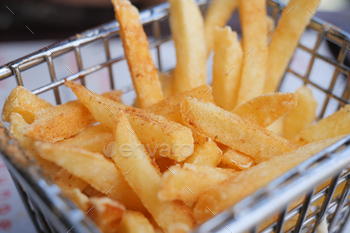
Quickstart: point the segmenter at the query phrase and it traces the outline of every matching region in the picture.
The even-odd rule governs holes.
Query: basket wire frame
[[[275,180],[268,185],[229,209],[219,214],[197,228],[193,232],[215,232],[221,230],[229,230],[233,232],[260,232],[267,233],[274,232],[278,233],[283,232],[283,228],[286,222],[298,216],[296,225],[284,232],[316,232],[317,227],[325,217],[329,223],[329,232],[342,232],[350,213],[350,203],[348,199],[350,192],[350,173],[347,167],[350,163],[350,137],[346,137]],[[65,80],[81,80],[82,85],[86,86],[86,76],[104,68],[108,69],[110,89],[114,89],[116,85],[112,69],[112,65],[126,59],[123,55],[111,58],[110,38],[114,37],[119,35],[119,24],[115,20],[96,28],[92,29],[55,44],[0,67],[0,81],[13,75],[18,85],[24,86],[21,72],[46,62],[52,82],[31,91],[35,94],[39,94],[52,90],[57,104],[61,104],[61,96],[58,87],[64,84]],[[72,218],[72,211],[79,212],[73,204],[60,193],[59,188],[39,171],[35,171],[35,177],[28,176],[23,169],[12,163],[9,155],[3,154],[4,160],[7,165],[22,199],[35,225],[40,232],[100,232],[88,218]],[[310,87],[315,88],[327,95],[317,119],[323,118],[331,98],[336,100],[341,107],[349,103],[350,87],[348,81],[342,95],[332,93],[339,73],[349,76],[350,68],[343,63],[350,46],[350,36],[345,32],[314,17],[308,28],[317,32],[318,38],[312,49],[299,43],[298,48],[310,54],[311,58],[305,75],[300,74],[289,66],[287,72],[297,77]],[[161,45],[171,39],[170,35],[162,32],[161,24],[167,20],[169,16],[168,10],[169,5],[165,3],[140,13],[141,22],[145,25],[151,25],[153,30],[153,39],[150,43],[150,47],[156,49],[158,69],[163,72],[163,66],[161,56]],[[102,39],[106,56],[105,62],[87,68],[83,66],[81,47]],[[78,72],[68,76],[64,79],[57,79],[52,58],[74,51],[78,68]],[[335,67],[329,87],[325,89],[310,79],[311,71],[317,58]],[[340,46],[340,52],[337,59],[328,58],[317,51],[324,40],[328,40]],[[279,2],[272,0],[268,0],[268,6],[274,19],[278,18],[284,6]],[[265,229],[259,229],[259,224],[273,214],[279,214],[277,220]],[[290,202],[305,194],[304,201],[289,211]],[[323,202],[320,207],[311,214],[307,214],[311,205],[323,198]],[[328,179],[332,179],[328,185],[319,190],[315,187]],[[209,1],[201,0],[196,2],[205,10]],[[57,206],[57,200],[69,206],[68,210]],[[133,87],[129,86],[121,89],[124,93],[132,91]],[[343,184],[343,190],[335,197],[334,192]],[[49,194],[44,190],[54,188],[57,192]],[[84,227],[71,228],[80,224]],[[60,217],[54,215],[59,211]]]

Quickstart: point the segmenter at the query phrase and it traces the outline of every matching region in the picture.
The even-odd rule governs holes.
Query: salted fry
[[[266,29],[268,37],[269,38],[270,38],[274,31],[275,27],[275,22],[274,18],[271,17],[267,15],[266,18]]]
[[[89,198],[92,197],[100,197],[107,196],[103,193],[102,193],[93,187],[89,184],[90,185],[87,185],[83,191],[83,193],[89,197]]]
[[[34,122],[26,127],[24,132],[25,136],[38,140],[50,142],[56,142],[70,137],[80,132],[87,127],[95,123],[95,120],[88,110],[83,104],[78,101],[70,101],[65,104],[56,106],[45,111],[40,114],[36,115]]]
[[[296,90],[296,94],[298,95],[298,99],[297,106],[287,114],[284,123],[284,137],[287,139],[291,139],[303,130],[307,128],[312,124],[316,117],[317,102],[313,96],[311,90],[304,85]]]
[[[158,77],[159,75],[159,80],[161,84],[163,94],[164,98],[167,98],[173,95],[173,73],[175,72],[171,71],[169,72],[159,72]]]
[[[135,7],[127,0],[113,0],[112,2],[114,6],[116,19],[118,20],[120,27],[120,36],[122,40],[125,54],[128,64],[133,83],[137,96],[138,102],[141,108],[146,107],[158,102],[163,99],[162,91],[158,77],[158,71],[152,59],[148,41],[141,22],[139,18],[139,13],[136,7]]]
[[[326,118],[322,119],[315,124],[309,127],[302,131],[291,140],[296,144],[300,146],[313,142],[329,138],[332,138],[341,135],[350,134],[350,105],[347,105]]]
[[[158,193],[158,198],[163,201],[177,200],[181,200],[187,203],[190,202],[192,203],[196,201],[202,192],[211,186],[215,184],[223,181],[230,177],[234,176],[236,174],[235,170],[229,169],[216,168],[205,166],[198,166],[191,164],[185,164],[182,168],[178,165],[172,166],[163,175],[161,181],[160,189]]]
[[[153,113],[157,115],[160,115],[175,122],[182,124],[182,119],[179,111],[182,100],[187,97],[192,97],[200,99],[207,101],[213,102],[212,90],[210,86],[206,84],[188,91],[178,93],[153,105],[144,109],[147,111]]]
[[[194,142],[194,147],[193,154],[183,162],[196,165],[215,167],[219,164],[221,159],[222,159],[222,152],[215,142],[209,137],[198,132],[197,132],[193,134]]]
[[[66,169],[62,168],[61,168],[59,172],[54,176],[54,182],[58,185],[59,185],[62,191],[65,192],[68,190],[75,189],[79,189],[77,190],[83,191],[88,184],[87,182],[75,176],[67,171]]]
[[[12,90],[10,94],[6,100],[2,110],[2,120],[6,122],[10,122],[10,117],[12,113],[19,113],[23,118],[29,124],[33,122],[35,117],[39,112],[43,111],[52,107],[52,105],[46,101],[33,94],[24,87],[18,86]]]
[[[160,145],[165,144],[170,146],[170,153],[167,154],[170,158],[180,162],[186,159],[190,154],[191,150],[193,147],[193,139],[191,130],[177,123],[171,121],[161,116],[146,112],[140,109],[135,108],[118,103],[105,98],[95,93],[91,92],[81,85],[70,82],[66,82],[66,85],[71,88],[78,98],[89,110],[95,118],[98,121],[103,125],[110,128],[114,127],[114,118],[116,114],[122,110],[124,111],[136,134],[143,144],[149,147],[152,151],[159,149]],[[183,149],[180,153],[180,146],[176,147],[171,145],[185,145],[189,145],[189,147],[183,147]]]
[[[111,90],[113,91],[106,92],[101,95],[107,98],[117,102],[122,103],[122,98],[121,100],[123,92],[119,90]]]
[[[186,98],[182,103],[180,111],[185,124],[212,138],[217,141],[254,158],[256,163],[260,163],[282,154],[296,149],[297,147],[287,140],[274,134],[266,129],[252,123],[237,115],[218,107],[211,103],[191,98]]]
[[[240,105],[259,95],[263,94],[267,62],[267,46],[266,23],[266,0],[252,0],[250,1],[239,1],[239,11],[242,30],[243,35],[242,42],[243,51],[244,55],[240,86],[237,101],[237,105]]]
[[[235,169],[242,170],[246,169],[250,167],[254,164],[254,160],[250,157],[244,154],[234,150],[229,149],[224,153],[220,162],[219,167]]]
[[[77,188],[72,188],[74,189],[67,189],[63,190],[65,195],[67,195],[78,207],[79,208],[84,212],[85,212],[88,210],[89,204],[89,198],[84,194]]]
[[[159,226],[163,228],[167,232],[173,231],[176,232],[186,232],[192,228],[194,223],[191,210],[182,203],[170,202],[162,202],[157,197],[161,180],[161,175],[156,165],[143,146],[127,154],[122,153],[122,151],[118,151],[117,155],[112,157],[115,164],[121,172],[128,183],[137,194],[146,208],[151,214]],[[117,144],[117,148],[121,148],[124,145],[129,145],[133,148],[141,143],[136,136],[127,129],[133,129],[122,111],[117,114],[114,131],[115,143]]]
[[[293,109],[297,104],[298,99],[298,95],[291,93],[269,93],[271,94],[266,94],[256,97],[249,101],[241,105],[236,107],[232,112],[242,117],[251,122],[259,125],[263,127],[266,127],[270,125],[278,119]]]
[[[118,228],[118,232],[123,233],[155,233],[155,231],[153,227],[147,218],[139,212],[131,211],[125,211],[123,215],[120,223]]]
[[[206,48],[204,36],[204,27],[202,15],[196,3],[192,0],[169,0],[170,6],[170,26],[176,50],[177,63],[174,72],[174,93],[177,93],[190,90],[206,83]]]
[[[107,233],[115,233],[117,228],[118,228],[119,224],[122,220],[123,214],[126,210],[124,206],[116,201],[111,199],[107,197],[102,197],[98,198],[94,197],[89,199],[89,204],[88,209],[86,214],[90,217],[101,230],[102,232]]]
[[[227,110],[231,110],[235,107],[237,100],[237,96],[239,88],[243,58],[243,54],[241,46],[238,40],[236,32],[232,32],[231,28],[227,26],[228,27],[222,28],[217,27],[213,30],[214,36],[214,48],[213,71],[213,80],[212,84],[213,88],[213,94],[215,102],[217,105]]]
[[[194,209],[195,218],[200,223],[213,216],[212,214],[208,209],[208,208],[215,214],[217,214],[232,205],[233,205],[245,197],[253,193],[260,188],[266,185],[279,176],[301,163],[330,145],[341,139],[343,137],[335,137],[337,138],[332,138],[306,145],[298,149],[273,158],[269,160],[245,170],[241,171],[231,178],[226,180],[211,187],[206,191],[200,195],[199,199]]]
[[[144,208],[140,200],[124,179],[122,175],[112,162],[104,157],[100,154],[87,151],[80,148],[41,142],[35,142],[35,149],[40,156],[57,164],[65,169],[72,174],[84,180],[101,192],[107,194],[108,197],[119,201],[129,209],[142,211],[145,212]]]
[[[268,93],[275,92],[282,79],[284,74],[297,46],[301,36],[313,16],[313,12],[315,12],[321,0],[311,0],[306,2],[302,0],[290,0],[282,12],[275,31],[272,36],[270,44],[268,48],[268,57],[266,73],[267,80],[265,81],[264,93]]]
[[[283,135],[283,129],[285,117],[285,115],[281,117],[275,121],[270,125],[267,127],[265,128],[268,130],[280,136]]]
[[[208,56],[214,46],[214,34],[215,27],[224,27],[230,18],[232,14],[236,9],[238,5],[238,0],[214,0],[209,6],[204,19],[204,31],[206,43],[207,53]]]

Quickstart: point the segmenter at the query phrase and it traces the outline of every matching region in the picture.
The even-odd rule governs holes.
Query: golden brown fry
[[[265,128],[268,130],[272,132],[277,135],[282,136],[283,136],[283,128],[285,117],[285,115],[281,117],[275,121],[270,125],[267,127]]]
[[[88,126],[96,122],[92,115],[91,115],[89,111],[83,104],[78,101],[72,101],[65,104],[56,106],[38,114],[32,124],[27,126],[24,132],[25,136],[38,140],[52,142],[56,142],[70,137],[80,132]]]
[[[146,217],[139,212],[131,211],[125,211],[123,215],[122,220],[119,225],[118,229],[118,233],[155,233],[155,231],[152,225]]]
[[[186,159],[193,147],[193,139],[191,130],[177,123],[171,121],[161,116],[146,112],[143,110],[124,105],[105,98],[95,93],[93,94],[84,87],[78,84],[71,82],[66,82],[66,85],[71,88],[78,98],[91,112],[94,117],[103,125],[110,128],[114,127],[114,119],[115,115],[122,110],[124,111],[136,134],[144,145],[154,151],[163,144],[170,146],[170,153],[166,154],[171,158],[177,161],[182,161]],[[180,149],[181,145],[187,145],[190,147],[182,147],[183,150]]]
[[[182,103],[180,111],[185,124],[212,138],[217,141],[254,158],[256,163],[260,163],[282,154],[296,149],[297,147],[287,140],[274,134],[271,132],[242,118],[237,115],[220,108],[211,103],[191,98],[186,98]]]
[[[174,93],[184,92],[205,84],[206,82],[206,51],[204,35],[204,28],[202,15],[196,3],[192,0],[169,0],[170,6],[170,25],[173,39],[175,44],[177,63],[174,72]]]
[[[163,201],[181,200],[187,203],[190,202],[192,203],[196,201],[201,193],[208,188],[213,185],[227,179],[228,178],[235,175],[236,170],[230,169],[215,168],[206,166],[198,166],[191,164],[185,164],[182,168],[178,165],[172,166],[163,174],[161,182],[160,189],[158,193],[158,198]]]
[[[335,138],[329,139],[313,143],[300,148],[294,151],[286,153],[280,156],[274,157],[269,160],[245,170],[241,171],[231,178],[224,181],[211,187],[206,191],[200,195],[199,199],[194,209],[195,218],[200,223],[213,216],[212,213],[207,209],[209,209],[215,214],[217,214],[225,209],[241,200],[267,184],[276,178],[309,158],[326,147],[341,139],[341,137],[337,137]]]
[[[254,160],[250,157],[244,154],[234,150],[228,149],[223,155],[219,165],[220,167],[227,168],[242,170],[246,169],[254,165]]]
[[[213,94],[215,102],[217,105],[227,110],[231,110],[235,107],[237,100],[237,96],[239,88],[240,83],[241,71],[243,59],[243,54],[242,49],[240,43],[237,38],[237,33],[232,31],[228,26],[224,28],[220,28],[216,27],[213,32],[214,34],[214,48],[213,71],[213,80],[212,84],[213,88]]]
[[[142,146],[141,148],[132,151],[132,153],[126,154],[119,150],[116,156],[112,157],[116,165],[121,172],[128,183],[137,194],[146,208],[151,214],[155,220],[166,232],[170,232],[176,228],[177,232],[186,232],[192,228],[194,223],[191,210],[182,203],[170,202],[162,202],[157,197],[161,180],[161,175],[156,165],[147,152]],[[115,142],[117,144],[117,148],[121,148],[122,146],[127,144],[134,148],[141,143],[136,136],[126,128],[132,129],[124,113],[122,111],[117,114],[116,123],[114,132]]]
[[[2,110],[2,120],[6,122],[10,122],[10,117],[12,113],[17,113],[21,114],[24,120],[29,124],[33,122],[36,115],[41,111],[51,108],[52,106],[51,104],[35,95],[22,86],[17,86],[12,90],[10,94],[6,100]]]
[[[192,97],[200,99],[207,101],[213,102],[213,98],[211,88],[209,85],[206,84],[199,87],[193,89],[189,91],[178,93],[149,107],[145,108],[146,111],[162,116],[178,123],[183,124],[181,116],[179,110],[180,112],[180,106],[183,99],[187,97]]]
[[[274,18],[271,17],[267,15],[266,18],[266,31],[269,39],[271,37],[274,31],[275,27],[275,22]]]
[[[208,56],[210,54],[211,50],[214,46],[214,33],[215,27],[224,27],[230,18],[232,14],[236,9],[238,4],[238,0],[214,0],[210,5],[206,13],[204,20],[204,31],[206,43],[207,53]]]
[[[307,128],[312,124],[316,117],[317,102],[313,96],[311,90],[306,87],[307,86],[302,86],[295,91],[298,96],[298,102],[296,107],[288,113],[285,119],[284,124],[284,137],[287,139],[291,139],[303,130]]]
[[[222,152],[215,142],[209,137],[198,132],[197,132],[193,134],[194,142],[194,147],[193,154],[183,162],[187,163],[204,166],[215,167],[219,164],[222,157]]]
[[[138,102],[141,108],[146,107],[158,102],[163,99],[162,91],[158,77],[158,71],[152,59],[148,41],[141,22],[139,18],[139,13],[136,7],[135,7],[127,0],[113,0],[112,2],[114,6],[116,19],[118,20],[120,27],[120,36],[122,40],[125,54],[128,63],[129,69],[137,96]]]
[[[175,161],[167,158],[161,157],[159,155],[159,159],[158,156],[155,160],[156,164],[157,164],[159,169],[161,173],[163,173],[168,170],[169,167],[175,165],[176,163]]]
[[[173,95],[173,73],[175,72],[171,71],[168,71],[170,72],[159,72],[159,80],[161,84],[163,94],[164,98],[167,98]]]
[[[24,130],[28,125],[28,124],[19,113],[14,112],[11,116],[10,121],[11,123],[9,129],[10,133],[14,135],[19,142],[29,153],[38,163],[43,169],[45,173],[49,175],[50,177],[54,177],[60,170],[61,168],[54,163],[45,159],[44,159],[37,154],[34,148],[34,144],[35,140],[32,139],[25,136],[24,135]]]
[[[90,198],[91,197],[100,197],[107,196],[103,193],[102,193],[93,187],[89,184],[88,184],[83,191],[84,194]]]
[[[282,12],[276,29],[272,36],[270,44],[268,48],[268,57],[266,73],[266,80],[264,89],[264,93],[268,93],[275,92],[281,80],[298,44],[300,38],[306,27],[309,23],[313,14],[310,12],[315,12],[321,0],[311,0],[306,2],[303,0],[290,0]]]
[[[293,109],[297,104],[298,99],[298,95],[291,93],[269,93],[271,94],[266,94],[256,97],[249,101],[241,105],[236,107],[232,112],[242,117],[251,122],[259,125],[263,127],[266,127],[270,125],[278,119]]]
[[[103,157],[101,154],[93,153],[77,147],[71,147],[67,146],[40,142],[35,142],[35,148],[39,155],[61,166],[74,175],[84,180],[101,192],[107,194],[107,196],[120,202],[125,205],[128,209],[137,210],[142,212],[146,212],[140,200],[124,179],[122,175],[113,163],[109,160]]]
[[[300,146],[313,142],[329,138],[332,138],[341,135],[350,134],[350,105],[346,105],[346,106],[339,110],[333,114],[317,122],[317,123],[302,131],[292,139],[293,142]]]
[[[117,228],[118,228],[119,224],[122,220],[123,214],[126,210],[124,206],[116,201],[111,199],[107,197],[102,197],[98,198],[94,197],[89,199],[89,204],[88,209],[86,213],[104,233],[115,233]]]
[[[88,210],[89,204],[89,198],[78,189],[76,188],[72,188],[74,189],[67,189],[63,190],[66,195],[84,212],[85,212]]]
[[[68,190],[74,189],[78,189],[80,191],[84,190],[85,188],[88,184],[87,182],[75,176],[67,171],[66,169],[62,168],[61,169],[54,177],[54,182],[60,187],[63,192],[65,192]]]
[[[240,18],[243,36],[242,41],[244,56],[241,79],[237,102],[237,105],[240,105],[259,95],[263,94],[267,63],[267,46],[266,23],[266,0],[252,0],[250,1],[239,1],[239,8]]]
[[[121,100],[123,92],[119,90],[111,90],[113,91],[106,92],[101,95],[107,98],[117,102],[122,103],[122,98]]]

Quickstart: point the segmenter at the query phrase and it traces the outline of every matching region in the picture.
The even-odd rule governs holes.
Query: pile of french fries
[[[350,104],[326,118],[314,123],[317,103],[308,87],[302,86],[295,93],[281,93],[275,92],[301,35],[317,8],[320,1],[291,0],[284,10],[275,30],[270,30],[274,23],[266,14],[265,0],[244,1],[228,0],[214,0],[210,6],[204,20],[198,7],[193,0],[170,0],[170,24],[176,49],[177,65],[171,73],[159,73],[152,59],[147,38],[139,18],[138,10],[127,0],[113,0],[126,57],[137,96],[137,107],[122,104],[120,91],[114,90],[100,95],[77,83],[65,81],[65,85],[73,91],[78,100],[54,106],[20,86],[13,89],[3,108],[2,120],[10,123],[9,130],[69,198],[105,232],[161,232],[174,233],[188,231],[241,200],[323,149],[350,133]],[[238,7],[240,13],[243,36],[241,42],[230,27],[225,26],[231,14]],[[213,49],[214,55],[212,87],[206,84],[206,59]]]

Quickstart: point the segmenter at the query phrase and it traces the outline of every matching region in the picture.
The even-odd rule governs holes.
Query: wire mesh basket
[[[282,232],[315,232],[322,220],[327,219],[329,232],[344,232],[344,227],[350,215],[350,210],[348,198],[350,187],[350,172],[347,168],[350,163],[350,136],[348,136],[293,169],[250,196],[196,228],[194,232]],[[18,85],[28,86],[22,73],[39,65],[47,66],[50,81],[46,84],[32,89],[32,93],[40,95],[51,92],[57,105],[69,99],[61,87],[65,80],[80,80],[83,85],[87,85],[87,76],[105,69],[108,80],[109,89],[116,89],[121,78],[115,66],[120,64],[127,69],[123,52],[114,57],[111,46],[119,35],[119,24],[114,21],[81,33],[0,67],[0,83],[9,79],[15,79]],[[290,87],[306,84],[317,94],[322,96],[319,106],[317,120],[329,115],[349,102],[350,89],[348,79],[350,68],[343,63],[350,46],[350,36],[342,30],[314,17],[307,29],[314,35],[314,45],[307,45],[300,43],[294,57],[299,52],[307,54],[309,58],[304,70],[296,69],[292,61],[280,86],[281,91],[292,91]],[[61,193],[60,188],[48,179],[34,161],[28,159],[27,153],[12,136],[5,132],[0,139],[0,152],[11,174],[26,207],[36,227],[39,232],[101,232],[94,224]],[[165,54],[163,44],[172,42],[168,23],[169,13],[169,5],[165,3],[140,13],[141,20],[149,37],[159,70],[163,71],[175,66],[164,62],[165,58],[173,55],[168,50]],[[91,65],[85,65],[82,47],[100,41],[105,54],[104,61]],[[58,78],[54,60],[68,53],[73,53],[78,71]],[[336,59],[321,53],[320,49],[326,40],[338,45],[340,51]],[[268,11],[276,21],[284,6],[279,2],[268,0]],[[314,72],[320,62],[334,68],[331,75],[323,74],[321,80]],[[127,95],[134,94],[132,86],[124,85],[121,89]],[[206,0],[196,1],[204,12],[208,4]],[[303,196],[303,203],[292,207],[291,202]],[[274,215],[277,217],[262,229],[261,224]],[[295,223],[287,228],[285,222],[295,218]],[[6,131],[5,126],[0,124],[0,131]],[[328,180],[328,185],[318,186]],[[120,42],[117,47],[122,51]]]

